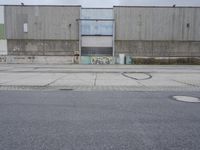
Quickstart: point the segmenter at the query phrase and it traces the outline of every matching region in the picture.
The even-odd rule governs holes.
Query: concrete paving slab
[[[138,81],[143,80],[147,80],[152,78],[153,77],[149,74],[151,73],[133,73],[126,72],[122,73],[123,76],[130,79]]]
[[[18,74],[12,73],[0,73],[0,84],[3,85],[7,84],[8,83],[12,83],[16,81],[18,81],[24,79],[30,78],[33,76],[31,74],[17,73]]]
[[[161,74],[155,73],[150,75],[152,75],[152,78],[151,79],[143,80],[139,80],[140,83],[148,87],[149,85],[149,87],[154,86],[161,86],[166,87],[170,86],[168,87],[179,86],[187,86],[181,83],[179,83],[170,79],[172,78],[171,75],[172,74]]]
[[[98,73],[97,75],[96,82],[96,86],[141,86],[137,81],[127,78],[121,75],[121,73]]]
[[[37,74],[31,73],[33,74],[26,74],[26,76],[24,78],[18,79],[5,83],[4,85],[12,85],[17,86],[15,85],[26,86],[48,86],[48,84],[49,84],[60,78],[64,76],[64,74]]]
[[[89,90],[96,89],[108,89],[114,90],[114,87],[119,90],[122,88],[122,90],[126,90],[125,86],[129,92],[132,87],[134,91],[136,88],[140,90],[144,89],[149,90],[149,88],[156,89],[169,89],[179,89],[190,88],[192,87],[198,90],[198,86],[200,89],[200,66],[148,66],[144,65],[140,66],[110,65],[65,65],[15,65],[17,64],[11,65],[0,65],[0,84],[1,88],[15,87],[19,88],[20,86],[24,88],[30,86],[49,88],[58,87],[70,87],[76,86],[76,90],[79,86],[82,90],[84,88]],[[147,78],[147,75],[151,75],[153,78]],[[124,71],[128,77],[123,75]]]
[[[58,80],[50,85],[51,86],[94,86],[95,78],[95,74],[93,73],[67,73],[69,74],[65,74],[65,76],[61,79]]]
[[[186,73],[182,74],[174,74],[170,76],[171,80],[176,81],[176,82],[184,84],[190,86],[199,86],[200,88],[200,74],[190,73]]]

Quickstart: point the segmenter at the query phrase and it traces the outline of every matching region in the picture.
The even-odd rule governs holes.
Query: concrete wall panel
[[[178,8],[162,7],[114,7],[114,17],[116,20],[116,40],[152,40],[159,41],[163,40],[174,41],[200,41],[200,27],[199,29],[200,21],[200,8],[190,8],[182,7]]]
[[[4,6],[0,6],[0,24],[4,24]]]
[[[189,49],[190,51],[189,52],[191,56],[200,56],[200,42],[191,42],[189,45]]]
[[[7,55],[7,40],[0,40],[0,55]]]
[[[64,56],[71,56],[75,53],[73,52],[78,50],[78,41],[73,40],[75,41],[69,40],[71,41],[59,40],[8,40],[8,53],[9,55],[24,56]]]
[[[115,52],[117,56],[119,53],[123,53],[134,56],[143,57],[200,57],[200,42],[191,42],[173,41],[116,41],[115,44]]]
[[[76,19],[80,19],[80,7],[75,7],[59,6],[61,7],[55,6],[57,7],[51,6],[5,6],[5,12],[6,18],[5,16],[7,40],[8,39],[44,39],[65,40],[78,40],[78,23]],[[26,33],[23,29],[24,23],[27,23],[28,27],[28,32]]]
[[[11,63],[12,65],[12,63],[17,64],[15,63],[23,64],[27,64],[25,63],[31,64],[29,63],[36,64],[72,64],[73,62],[73,57],[71,56],[7,56],[6,61],[7,63]]]

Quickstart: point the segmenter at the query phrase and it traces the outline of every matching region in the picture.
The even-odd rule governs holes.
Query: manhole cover
[[[173,100],[174,99],[178,101],[187,102],[195,103],[200,102],[200,99],[196,97],[186,96],[173,96]]]

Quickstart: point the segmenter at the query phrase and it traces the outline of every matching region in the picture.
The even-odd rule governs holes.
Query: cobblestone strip
[[[50,87],[52,86],[44,87],[46,86],[0,86],[0,90],[9,90],[31,91],[58,91],[56,90],[65,91],[200,91],[200,87],[182,87],[178,86],[168,87],[157,87],[159,86],[153,87],[146,87],[122,86],[63,86],[65,87],[54,86]]]

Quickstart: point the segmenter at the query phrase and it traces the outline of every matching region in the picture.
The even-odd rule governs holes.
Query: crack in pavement
[[[153,78],[152,77],[152,76],[148,74],[148,76],[150,77],[143,79],[139,79],[132,77],[131,77],[125,74],[128,73],[134,73],[132,72],[123,72],[120,74],[124,77],[134,80],[140,85],[143,87],[147,87],[138,80],[145,80]],[[146,75],[147,75],[147,73],[142,73]],[[137,71],[137,73],[138,73],[138,72]],[[140,71],[140,73],[141,73],[141,72]]]
[[[67,75],[63,75],[65,76],[62,76],[48,83],[43,86],[43,87],[47,87],[59,80],[65,77]]]
[[[96,86],[97,74],[98,73],[95,73],[95,77],[93,86]]]
[[[188,83],[185,82],[172,79],[172,81],[176,81],[175,82],[184,84],[190,86],[196,87],[200,87],[200,86],[194,84]]]

